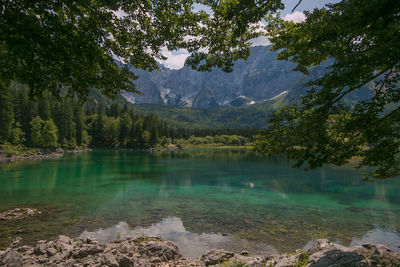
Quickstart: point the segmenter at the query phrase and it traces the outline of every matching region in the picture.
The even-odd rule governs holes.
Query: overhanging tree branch
[[[291,12],[294,12],[297,7],[301,4],[302,0],[299,0],[299,1],[292,10]]]

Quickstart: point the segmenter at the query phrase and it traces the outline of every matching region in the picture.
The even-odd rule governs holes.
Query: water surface
[[[16,207],[37,207],[46,212],[40,217],[10,224],[0,223],[0,246],[4,246],[13,238],[20,236],[29,243],[41,239],[49,239],[65,234],[75,237],[93,236],[105,242],[130,236],[158,236],[175,241],[185,256],[197,256],[209,248],[218,247],[236,250],[246,249],[254,253],[278,251],[288,251],[306,246],[312,239],[327,238],[345,245],[361,244],[367,242],[384,243],[396,250],[400,244],[400,183],[398,178],[372,182],[363,182],[361,171],[346,167],[327,166],[319,170],[308,172],[291,168],[291,163],[283,158],[269,158],[241,150],[207,149],[192,149],[183,151],[149,153],[133,151],[97,151],[66,155],[62,158],[38,161],[22,161],[5,164],[0,167],[0,210]]]

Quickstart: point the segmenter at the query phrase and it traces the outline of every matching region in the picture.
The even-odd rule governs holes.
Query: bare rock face
[[[97,240],[89,238],[74,240],[66,236],[61,236],[53,241],[38,241],[35,247],[22,245],[22,241],[19,237],[11,243],[10,247],[0,251],[0,266],[103,266],[122,267],[141,266],[146,267],[159,266],[182,267],[190,266],[194,267],[217,266],[240,266],[256,267],[269,266],[284,267],[311,266],[315,267],[330,266],[400,266],[400,253],[393,252],[385,246],[368,244],[349,248],[321,239],[316,241],[310,249],[304,252],[299,250],[294,253],[274,255],[264,258],[248,256],[248,252],[239,254],[219,249],[214,249],[207,252],[200,258],[194,259],[182,258],[176,245],[172,242],[162,240],[158,238],[149,238],[127,239],[123,241],[116,241],[101,245]]]
[[[42,213],[38,210],[33,208],[14,208],[16,209],[11,209],[0,212],[0,221],[8,221],[19,220],[34,216],[40,215]]]

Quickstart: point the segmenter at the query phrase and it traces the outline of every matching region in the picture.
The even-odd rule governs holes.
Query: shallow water
[[[38,207],[46,212],[40,217],[10,224],[0,223],[0,246],[5,246],[13,238],[20,236],[29,243],[42,239],[49,239],[65,234],[75,237],[94,236],[105,242],[110,240],[132,236],[152,235],[175,241],[184,256],[197,256],[209,248],[218,247],[239,251],[245,249],[255,254],[276,251],[287,251],[304,247],[317,238],[327,238],[345,245],[353,245],[368,242],[384,243],[397,251],[400,244],[400,182],[398,178],[372,182],[363,182],[361,171],[346,167],[340,168],[329,166],[319,170],[308,172],[291,168],[291,163],[283,158],[268,158],[241,150],[193,149],[182,151],[149,153],[130,151],[97,151],[66,155],[60,159],[14,162],[0,166],[0,210],[16,207]]]

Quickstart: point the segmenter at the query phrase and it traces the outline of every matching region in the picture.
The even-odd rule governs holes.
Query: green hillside
[[[289,103],[286,95],[281,96],[281,97],[263,102],[241,107],[234,107],[222,106],[205,109],[198,109],[164,105],[148,104],[140,104],[134,105],[134,110],[139,113],[144,114],[156,114],[171,127],[180,128],[262,128],[266,127],[269,116],[280,107]]]

